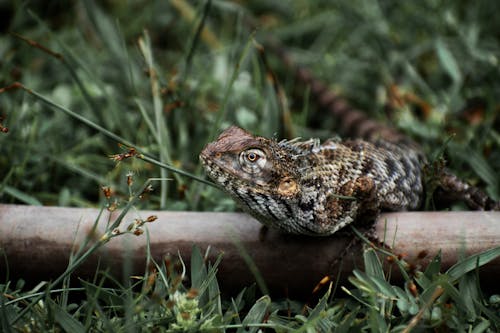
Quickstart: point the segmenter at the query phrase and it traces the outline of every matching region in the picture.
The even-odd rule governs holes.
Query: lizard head
[[[253,187],[267,187],[274,184],[277,179],[282,177],[279,172],[282,168],[283,162],[277,151],[277,145],[276,141],[262,137],[255,136],[248,132],[236,126],[232,126],[221,133],[215,141],[207,144],[200,154],[200,158],[206,171],[209,176],[220,185],[225,187],[230,182]]]
[[[297,176],[294,172],[291,161],[292,154],[283,149],[277,141],[254,135],[238,127],[233,126],[223,131],[215,141],[207,144],[200,154],[200,159],[209,177],[213,180],[225,191],[242,204],[255,216],[261,221],[274,219],[278,214],[277,210],[280,202],[285,198],[290,199],[298,194],[300,190]],[[270,213],[270,207],[276,205],[276,213]]]

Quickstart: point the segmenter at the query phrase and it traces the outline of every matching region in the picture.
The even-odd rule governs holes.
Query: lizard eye
[[[256,161],[261,157],[258,155],[254,152],[249,152],[246,156],[247,160],[251,162],[254,162]]]
[[[263,168],[266,163],[266,157],[265,152],[261,150],[256,148],[252,148],[242,152],[240,155],[240,163],[244,169],[248,168],[250,172]]]

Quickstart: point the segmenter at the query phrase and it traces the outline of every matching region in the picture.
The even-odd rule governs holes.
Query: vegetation
[[[0,202],[89,207],[111,205],[101,186],[112,188],[120,207],[184,210],[235,210],[234,203],[218,190],[205,184],[197,155],[204,145],[228,124],[236,124],[265,136],[329,137],[335,120],[316,111],[306,89],[298,94],[293,76],[280,60],[265,50],[271,68],[264,66],[257,45],[272,36],[282,41],[297,62],[306,66],[354,104],[380,121],[390,122],[422,144],[432,158],[445,157],[450,168],[498,199],[500,195],[500,150],[499,83],[500,23],[495,17],[497,2],[383,1],[248,1],[137,1],[132,3],[88,0],[67,4],[61,1],[0,3],[0,166]],[[499,297],[479,288],[476,267],[500,255],[497,249],[464,261],[440,275],[438,257],[426,270],[407,273],[403,262],[400,267],[407,280],[404,286],[391,286],[372,250],[365,252],[365,272],[354,271],[349,286],[330,289],[316,304],[259,297],[251,286],[233,298],[221,298],[216,278],[217,263],[206,263],[199,249],[193,251],[189,277],[180,257],[161,262],[145,259],[146,274],[136,280],[117,281],[100,270],[93,281],[78,281],[71,275],[81,260],[110,239],[105,237],[76,252],[64,275],[50,283],[44,281],[28,291],[21,281],[0,280],[0,326],[3,331],[216,331],[353,331],[455,331],[493,332],[500,329]],[[136,185],[160,176],[154,195],[146,201],[131,200],[144,192],[123,180],[132,175]],[[289,100],[285,108],[268,77],[268,70],[275,71]],[[309,119],[319,117],[323,127],[312,127]],[[117,237],[110,228],[108,237]]]

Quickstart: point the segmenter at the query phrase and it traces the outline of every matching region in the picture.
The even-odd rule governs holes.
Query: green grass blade
[[[385,277],[381,262],[375,251],[375,250],[370,248],[370,249],[365,250],[363,255],[364,257],[365,270],[368,275],[382,279],[386,278]]]
[[[0,294],[0,327],[2,332],[10,333],[13,332],[12,329],[10,322],[11,321],[11,317],[13,317],[12,310],[11,308],[5,305],[5,298],[3,294]]]
[[[263,319],[267,313],[271,300],[269,296],[263,296],[254,304],[242,322],[242,327],[237,330],[237,333],[256,333],[259,329],[258,325],[250,327],[246,325],[252,324],[261,323]]]
[[[79,333],[85,333],[86,331],[84,327],[81,323],[62,308],[56,303],[51,300],[48,305],[52,308],[54,315],[55,322],[61,326],[66,332]]]
[[[142,149],[128,140],[114,133],[76,113],[52,101],[35,91],[27,88],[17,83],[16,85],[43,102],[49,106],[49,107],[57,109],[72,117],[103,134],[107,137],[128,147],[134,148],[140,151]],[[153,163],[165,169],[173,172],[196,180],[212,186],[215,184],[204,179],[161,162],[156,161],[155,159],[145,154],[140,154],[138,157],[150,163]]]
[[[37,206],[42,206],[42,204],[39,200],[34,197],[15,188],[7,185],[3,186],[3,191],[7,194],[15,198],[20,201],[30,205]]]
[[[453,281],[458,279],[465,274],[488,263],[493,260],[494,260],[500,256],[500,246],[495,248],[488,250],[478,254],[473,255],[457,263],[447,270],[446,273],[451,279]]]

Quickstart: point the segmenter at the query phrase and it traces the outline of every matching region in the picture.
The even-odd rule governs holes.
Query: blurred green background
[[[296,84],[293,73],[268,50],[266,55],[287,96],[291,122],[282,124],[283,111],[255,45],[271,37],[280,40],[297,63],[305,66],[353,104],[378,120],[399,128],[422,145],[431,159],[442,151],[452,170],[498,199],[500,191],[500,137],[499,94],[500,21],[496,17],[496,1],[259,1],[171,1],[0,1],[0,88],[17,81],[47,98],[51,103],[65,107],[131,142],[161,162],[203,177],[197,157],[203,146],[225,127],[235,124],[262,135],[282,138],[287,132],[296,136],[325,138],[335,135],[335,119],[315,107],[307,88]],[[157,184],[155,193],[143,204],[149,208],[203,210],[233,210],[234,203],[218,190],[137,159],[113,162],[108,155],[124,153],[128,150],[96,130],[20,90],[0,93],[0,115],[9,132],[0,134],[0,202],[7,203],[83,206],[99,206],[102,186],[111,186],[118,196],[128,196],[126,175],[133,172],[135,185],[152,176],[172,179]],[[322,128],[311,126],[311,117],[321,119]]]

